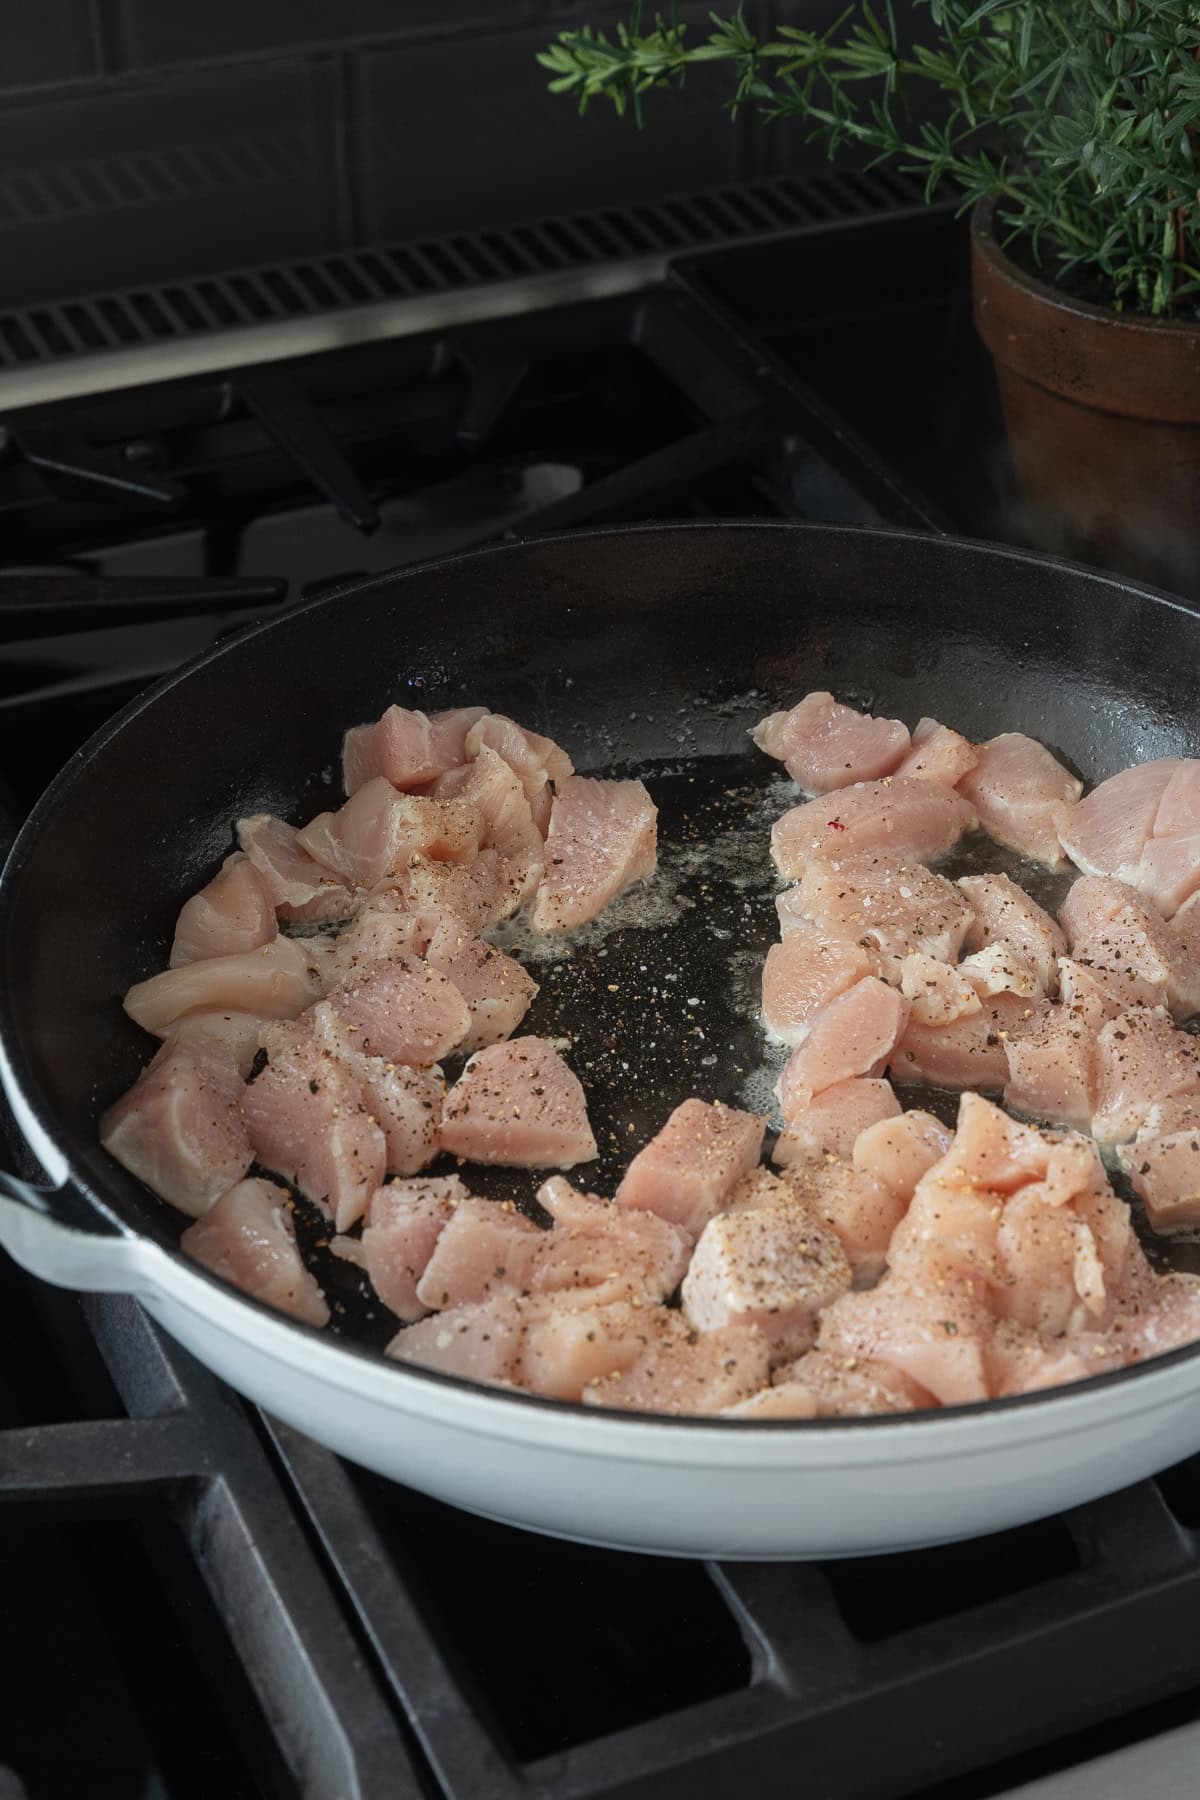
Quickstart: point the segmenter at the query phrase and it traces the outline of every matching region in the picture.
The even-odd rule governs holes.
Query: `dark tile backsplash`
[[[764,128],[749,115],[732,124],[722,105],[730,90],[726,70],[698,70],[683,90],[654,96],[643,132],[598,106],[581,122],[570,100],[549,96],[534,54],[556,29],[592,17],[610,26],[627,9],[600,0],[34,0],[4,36],[0,65],[0,305],[63,297],[311,253],[691,191],[786,167],[812,166],[823,158],[795,129]],[[778,0],[789,20],[827,21],[833,0]],[[707,34],[707,5],[688,3],[680,11],[697,37]],[[769,17],[769,0],[750,0],[753,17]]]

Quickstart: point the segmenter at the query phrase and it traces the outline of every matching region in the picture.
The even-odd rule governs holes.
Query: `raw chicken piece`
[[[442,1149],[469,1160],[513,1166],[568,1168],[594,1158],[598,1151],[587,1117],[586,1100],[580,1082],[548,1041],[530,1035],[487,1047],[471,1057],[444,1105],[441,1135]]]
[[[1007,1040],[1029,1027],[1041,1009],[1012,993],[1000,993],[985,1002],[980,1012],[958,1019],[945,1027],[930,1027],[910,1019],[890,1059],[890,1076],[895,1083],[924,1082],[943,1087],[1002,1089],[1008,1078]]]
[[[1152,834],[1159,804],[1180,759],[1164,758],[1137,765],[1102,782],[1066,815],[1060,826],[1060,840],[1069,857],[1087,874],[1097,876],[1130,873],[1138,867],[1144,846]]]
[[[572,776],[561,783],[554,799],[545,847],[545,868],[531,914],[533,928],[544,932],[568,930],[596,917],[618,894],[655,873],[657,846],[657,809],[641,781],[601,781]]]
[[[461,992],[446,977],[417,957],[396,956],[389,963],[372,965],[353,987],[334,992],[328,1003],[340,1024],[358,1034],[357,1041],[364,1052],[392,1062],[430,1067],[464,1041],[470,1029],[470,1013]]]
[[[1079,1194],[1105,1187],[1103,1172],[1093,1145],[1074,1133],[1049,1133],[1011,1118],[996,1105],[972,1092],[960,1097],[956,1134],[952,1146],[953,1177],[957,1184],[1009,1195],[1033,1180],[1045,1184],[1054,1204],[1061,1204]]]
[[[836,1359],[859,1358],[886,1363],[910,1378],[943,1405],[967,1403],[988,1398],[986,1358],[994,1326],[985,1306],[964,1285],[926,1292],[890,1274],[874,1290],[843,1295],[822,1313],[819,1348]]]
[[[726,1202],[737,1184],[759,1161],[766,1122],[761,1117],[714,1102],[710,1104],[691,1097],[675,1109],[662,1129],[632,1159],[614,1199],[617,1205],[652,1212],[695,1237]]]
[[[956,791],[936,782],[895,776],[860,784],[829,797],[812,800],[785,813],[771,829],[771,853],[781,874],[790,879],[801,877],[809,861],[871,854],[883,855],[896,862],[933,860],[949,851],[963,833],[976,825],[975,809]]]
[[[1051,993],[1055,984],[1057,959],[1066,953],[1066,939],[1058,923],[1017,884],[1004,874],[991,873],[962,877],[957,883],[975,915],[965,935],[967,951],[978,952],[998,944],[1012,950],[1033,968],[1042,992]]]
[[[466,1001],[471,1017],[471,1028],[459,1048],[468,1052],[509,1037],[523,1019],[539,987],[515,959],[473,935],[451,914],[442,914],[423,954],[430,966],[451,980]]]
[[[1131,1009],[1106,1023],[1097,1036],[1097,1103],[1091,1132],[1100,1143],[1117,1143],[1131,1138],[1146,1121],[1154,1104],[1181,1095],[1200,1094],[1200,1041],[1176,1029],[1164,1008]]]
[[[239,1111],[245,1085],[233,1062],[200,1046],[167,1042],[129,1091],[103,1115],[100,1125],[101,1144],[127,1170],[179,1210],[197,1218],[244,1176],[254,1157]]]
[[[395,1359],[473,1381],[513,1385],[519,1375],[527,1319],[532,1309],[529,1302],[506,1294],[478,1304],[466,1305],[426,1318],[403,1328],[388,1345],[385,1353]]]
[[[201,1057],[216,1057],[232,1064],[244,1079],[249,1076],[259,1053],[261,1036],[269,1022],[256,1014],[212,1011],[189,1014],[168,1029],[163,1043],[188,1048]]]
[[[691,1325],[705,1333],[735,1324],[758,1327],[774,1355],[797,1355],[815,1343],[818,1311],[851,1286],[851,1268],[839,1237],[800,1199],[791,1193],[785,1201],[713,1217],[705,1227],[697,1243],[682,1288],[683,1313]]]
[[[607,1407],[676,1414],[717,1414],[768,1385],[769,1358],[767,1341],[753,1328],[735,1325],[719,1330],[666,1336],[652,1341],[630,1368],[593,1382],[582,1391],[585,1403]]]
[[[1126,1362],[1138,1362],[1200,1340],[1200,1277],[1190,1274],[1172,1273],[1160,1277],[1129,1301],[1113,1324],[1109,1337]]]
[[[776,1162],[783,1165],[815,1155],[828,1154],[844,1159],[849,1158],[860,1133],[881,1120],[890,1119],[901,1112],[900,1105],[889,1083],[879,1078],[855,1078],[827,1088],[806,1107],[785,1112],[785,1130],[777,1141],[773,1155]]]
[[[418,856],[438,861],[470,864],[478,854],[483,823],[479,811],[465,800],[442,800],[399,792],[382,775],[364,784],[335,812],[321,813],[297,833],[297,845],[349,887],[378,884]]]
[[[549,825],[552,797],[549,782],[562,783],[575,772],[570,757],[550,739],[528,730],[502,715],[487,714],[467,733],[465,744],[467,757],[474,757],[485,744],[501,756],[519,778],[536,825],[544,838]]]
[[[1063,957],[1058,960],[1061,1005],[1097,1031],[1104,1022],[1133,1007],[1159,1005],[1162,999],[1161,989],[1142,977],[1120,970],[1113,970]]]
[[[989,1382],[994,1397],[1039,1391],[1121,1367],[1122,1357],[1102,1334],[1084,1331],[1074,1332],[1067,1338],[1045,1337],[1009,1322],[1002,1322],[997,1328],[988,1356]]]
[[[440,1127],[445,1088],[440,1068],[412,1067],[365,1052],[360,1033],[352,1032],[329,1002],[321,1002],[307,1016],[315,1041],[344,1067],[359,1086],[361,1097],[384,1135],[387,1171],[402,1176],[414,1175],[431,1163],[440,1148]]]
[[[390,879],[385,890],[416,915],[446,910],[456,916],[474,933],[513,914],[525,900],[528,872],[519,862],[511,865],[493,848],[485,848],[471,866],[417,859]],[[371,897],[372,903],[383,896],[377,893]]]
[[[1082,877],[1071,886],[1059,915],[1069,938],[1073,959],[1142,979],[1156,989],[1178,1019],[1189,1017],[1200,1008],[1200,965],[1189,957],[1180,936],[1125,884],[1112,878]]]
[[[824,1090],[847,1079],[879,1072],[887,1061],[904,1032],[909,1012],[908,1002],[892,988],[871,975],[832,1001],[817,1018],[803,1044],[793,1052],[779,1079],[778,1090],[784,1114],[804,1109]]]
[[[964,958],[956,970],[960,978],[970,984],[979,1000],[989,999],[1002,992],[1012,993],[1024,999],[1042,998],[1044,993],[1034,968],[1024,957],[1010,947],[997,943]]]
[[[920,954],[952,964],[957,958],[973,916],[968,902],[954,884],[919,864],[905,864],[883,854],[875,853],[810,862],[799,885],[777,896],[776,904],[784,938],[804,930],[806,921],[824,937],[899,958],[909,954]]]
[[[910,751],[893,773],[905,777],[934,780],[954,788],[965,775],[975,767],[978,759],[975,749],[964,736],[928,717],[921,719],[913,732]]]
[[[852,1151],[852,1165],[858,1173],[872,1177],[905,1203],[910,1200],[919,1181],[948,1151],[953,1135],[935,1116],[918,1109],[912,1109],[871,1125],[859,1134]]]
[[[386,1169],[386,1146],[383,1131],[366,1109],[359,1084],[344,1066],[322,1049],[303,1026],[278,1026],[267,1035],[268,1065],[244,1091],[242,1114],[256,1160],[296,1186],[332,1218],[338,1232],[344,1231],[364,1213],[371,1195],[382,1185]]]
[[[554,1218],[554,1228],[543,1234],[530,1283],[532,1291],[548,1293],[569,1288],[594,1292],[597,1302],[620,1299],[665,1300],[675,1291],[687,1268],[693,1242],[686,1232],[649,1212],[629,1209],[579,1193],[561,1176],[553,1176],[538,1189],[537,1200]]]
[[[910,1017],[922,1024],[934,1026],[946,1025],[981,1011],[981,998],[975,987],[962,971],[922,954],[911,954],[901,959],[898,968],[900,992],[910,1003]]]
[[[280,919],[296,922],[320,923],[350,917],[358,902],[352,891],[300,846],[295,828],[269,815],[263,814],[239,820],[236,828],[240,848],[261,876]]]
[[[829,1002],[875,971],[875,958],[858,945],[827,938],[814,926],[805,924],[790,931],[781,943],[771,946],[762,971],[762,1004],[764,1028],[770,1035],[787,1044],[798,1045],[806,1038],[814,1021]]]
[[[892,773],[910,748],[909,730],[899,721],[873,717],[837,703],[829,692],[812,692],[790,710],[766,716],[750,733],[757,746],[774,759],[783,762],[790,776],[809,794],[820,795]]]
[[[790,1382],[764,1389],[723,1410],[731,1418],[772,1420],[818,1417],[818,1405],[815,1395],[799,1382]]]
[[[1096,1098],[1096,1037],[1100,1020],[1088,1016],[1087,1010],[1065,996],[1061,1004],[1044,1008],[1023,1031],[1006,1039],[1003,1046],[1008,1066],[1008,1079],[1004,1089],[1004,1104],[1013,1111],[1082,1131],[1089,1131]]]
[[[784,1392],[794,1390],[811,1394],[819,1417],[850,1417],[909,1411],[932,1404],[932,1395],[889,1364],[868,1359],[834,1357],[814,1349],[794,1363],[774,1370],[773,1379]]]
[[[998,1312],[1029,1330],[1054,1337],[1103,1321],[1107,1299],[1102,1262],[1091,1229],[1069,1206],[1049,1207],[1035,1183],[1007,1200],[997,1233],[997,1257],[1004,1279],[994,1299]]]
[[[278,930],[273,901],[261,875],[240,852],[226,859],[220,872],[182,907],[177,924],[170,959],[171,969],[207,957],[236,954],[258,948],[276,937]]]
[[[1006,733],[977,747],[977,766],[961,779],[960,792],[976,809],[981,827],[995,840],[1051,868],[1064,867],[1065,860],[1058,832],[1082,791],[1082,783],[1070,774],[1042,744],[1020,733]]]
[[[624,1299],[601,1304],[594,1303],[590,1295],[564,1294],[538,1309],[527,1325],[522,1363],[521,1383],[534,1393],[578,1402],[585,1390],[633,1368],[657,1343],[682,1339],[687,1333],[678,1313]]]
[[[377,965],[423,956],[443,914],[430,912],[413,913],[400,909],[394,892],[383,890],[371,898],[322,953],[322,968],[326,993],[354,986],[379,970]]]
[[[1156,1231],[1171,1231],[1200,1222],[1200,1093],[1193,1098],[1184,1097],[1152,1107],[1134,1142],[1120,1147],[1117,1158],[1144,1206],[1149,1223]]]
[[[362,1262],[374,1290],[385,1306],[404,1322],[413,1322],[423,1317],[428,1310],[416,1293],[443,1228],[448,1224],[457,1206],[469,1198],[468,1190],[457,1175],[390,1182],[376,1190],[369,1200],[361,1242]]]
[[[476,707],[456,709],[429,716],[393,704],[375,724],[355,727],[346,732],[343,745],[344,788],[350,796],[374,777],[385,776],[395,788],[411,790],[420,787],[468,760],[464,741],[472,727],[485,716],[486,709]]]
[[[898,1282],[925,1293],[965,1294],[982,1300],[998,1287],[1003,1279],[996,1248],[998,1226],[1003,1215],[1004,1196],[958,1179],[951,1156],[944,1166],[936,1165],[918,1182],[904,1215],[895,1230],[887,1250],[890,1283]]]
[[[1154,907],[1163,917],[1170,919],[1176,914],[1180,906],[1200,888],[1200,832],[1185,837],[1153,838],[1145,846],[1138,868],[1128,874],[1129,881]],[[1184,764],[1183,769],[1189,769],[1196,765]]]
[[[874,1176],[840,1161],[821,1158],[788,1166],[787,1177],[793,1189],[837,1235],[850,1262],[856,1285],[863,1286],[875,1281],[882,1270],[892,1237],[905,1213],[907,1202]]]
[[[416,1286],[417,1298],[424,1308],[443,1309],[483,1301],[500,1294],[525,1292],[544,1232],[509,1204],[464,1197],[459,1200],[437,1238],[433,1252]]]
[[[175,1023],[191,1013],[221,1011],[254,1013],[264,1018],[293,1018],[321,994],[321,976],[311,950],[311,942],[280,937],[258,949],[236,955],[206,958],[160,974],[131,987],[123,1000],[126,1012],[141,1027],[156,1036],[164,1036]]]
[[[287,1193],[269,1181],[256,1179],[241,1181],[222,1195],[204,1216],[183,1233],[179,1245],[189,1256],[249,1295],[314,1327],[325,1327],[331,1316],[321,1289],[300,1258]]]
[[[434,791],[439,800],[456,799],[476,809],[483,819],[481,844],[496,851],[503,885],[513,893],[510,913],[532,896],[542,876],[544,857],[548,855],[518,776],[494,750],[482,744],[472,762],[441,776]]]

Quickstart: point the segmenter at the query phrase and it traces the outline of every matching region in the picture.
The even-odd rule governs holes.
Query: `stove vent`
[[[827,171],[800,177],[777,177],[696,193],[382,248],[369,248],[0,312],[0,403],[9,406],[231,365],[252,357],[267,360],[374,337],[393,336],[512,309],[514,285],[523,290],[518,303],[530,307],[621,291],[654,278],[672,257],[685,252],[914,209],[922,203],[922,185],[901,173]],[[33,384],[21,378],[39,372],[56,375],[51,383]],[[186,346],[195,354],[163,357]],[[309,328],[317,321],[325,330],[319,338]],[[132,358],[146,359],[144,375]]]

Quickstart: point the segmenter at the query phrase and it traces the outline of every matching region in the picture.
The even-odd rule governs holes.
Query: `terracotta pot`
[[[972,260],[975,321],[995,363],[1014,467],[1030,516],[1023,522],[1029,538],[1041,545],[1200,596],[1200,325],[1156,322],[1075,301],[1025,273],[1000,249],[993,232],[993,206],[977,207],[973,222]]]

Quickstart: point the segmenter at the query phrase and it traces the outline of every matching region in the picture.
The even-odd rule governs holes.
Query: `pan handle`
[[[153,1286],[144,1269],[146,1244],[87,1215],[84,1205],[69,1185],[59,1188],[38,1188],[5,1171],[0,1171],[0,1244],[24,1269],[55,1285],[79,1291],[135,1293]]]

